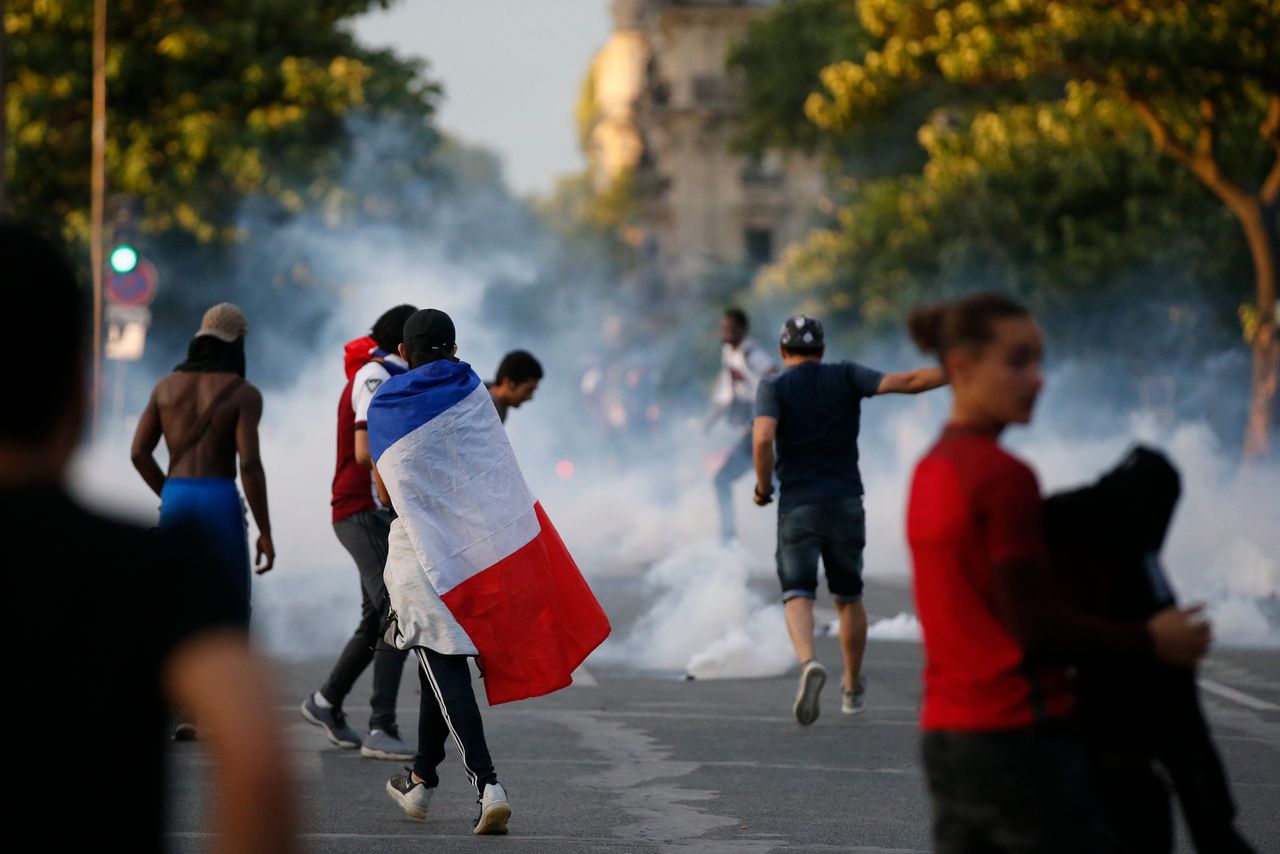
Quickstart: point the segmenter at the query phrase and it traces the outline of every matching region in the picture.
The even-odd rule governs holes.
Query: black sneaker
[[[414,818],[423,819],[427,817],[430,803],[434,790],[413,778],[412,769],[405,767],[405,775],[396,775],[390,778],[386,785],[386,790],[390,797],[395,800],[405,813]]]
[[[339,707],[323,708],[316,703],[313,695],[309,695],[300,707],[301,714],[307,721],[322,728],[330,741],[340,748],[353,749],[361,747],[361,740],[358,734],[347,725],[345,715]]]

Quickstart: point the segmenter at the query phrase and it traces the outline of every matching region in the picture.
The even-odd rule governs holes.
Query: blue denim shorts
[[[798,597],[815,598],[818,580],[818,563],[821,556],[827,579],[828,588],[838,602],[855,602],[861,600],[863,591],[862,571],[865,540],[865,518],[862,496],[805,504],[778,515],[777,553],[777,569],[784,601]]]

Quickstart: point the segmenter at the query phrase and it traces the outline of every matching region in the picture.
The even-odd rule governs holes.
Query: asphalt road
[[[295,701],[280,708],[295,755],[306,847],[311,852],[400,852],[482,850],[573,852],[918,852],[929,851],[928,810],[918,758],[919,646],[911,643],[871,642],[867,655],[868,713],[856,719],[839,715],[839,691],[829,682],[817,724],[801,729],[789,715],[796,677],[715,681],[681,681],[676,674],[646,674],[594,667],[573,687],[549,697],[484,710],[487,734],[500,778],[509,791],[514,810],[509,837],[475,838],[469,833],[477,808],[454,752],[441,769],[442,782],[425,823],[406,817],[384,792],[384,782],[400,765],[360,757],[358,751],[336,749],[298,715],[295,703],[321,683],[331,661],[279,664],[281,695]],[[1280,657],[1273,653],[1218,651],[1202,670],[1203,697],[1239,803],[1241,828],[1260,852],[1280,852]],[[171,817],[172,846],[179,851],[206,851],[210,762],[199,745],[174,744],[171,755],[176,794]],[[641,609],[632,586],[605,584],[600,593],[618,628]],[[869,610],[888,616],[907,603],[905,591],[877,586],[868,593]],[[407,673],[400,699],[401,730],[416,731],[417,682]],[[367,722],[368,674],[346,704],[354,725]],[[819,657],[835,675],[841,660],[834,638],[819,638]]]

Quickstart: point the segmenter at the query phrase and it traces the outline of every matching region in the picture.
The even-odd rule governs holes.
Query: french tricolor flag
[[[467,363],[442,358],[385,381],[372,400],[368,420],[370,451],[428,582],[476,647],[490,705],[547,694],[571,684],[571,674],[610,633],[608,620],[560,537],[525,482],[488,390]]]

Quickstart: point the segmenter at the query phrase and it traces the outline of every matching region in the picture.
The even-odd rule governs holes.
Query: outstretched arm
[[[132,443],[131,458],[134,466],[149,487],[157,496],[161,495],[166,479],[165,474],[154,458],[154,451],[162,437],[161,423],[154,390],[139,420]]]
[[[215,799],[214,851],[223,854],[290,854],[299,850],[295,841],[294,810],[288,761],[279,722],[274,714],[270,673],[250,649],[242,633],[234,630],[212,630],[195,635],[178,646],[165,662],[163,676],[165,693],[172,703],[190,711],[200,722],[213,759]]]
[[[947,384],[947,378],[940,367],[931,367],[902,372],[888,373],[884,375],[877,390],[877,394],[899,393],[906,394],[916,394],[934,389]]]
[[[261,417],[263,404],[261,393],[250,385],[244,392],[245,398],[240,410],[236,430],[236,442],[240,463],[240,473],[246,499],[259,530],[259,535],[254,562],[257,574],[262,574],[273,568],[275,555],[268,509],[265,473],[260,456],[258,429]]]

